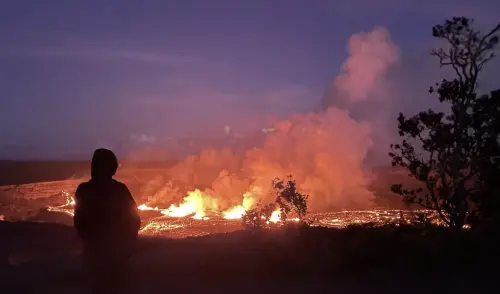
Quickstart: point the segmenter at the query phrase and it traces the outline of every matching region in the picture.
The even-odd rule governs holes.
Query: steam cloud
[[[243,155],[237,154],[232,149],[207,149],[198,154],[188,156],[145,187],[143,194],[167,202],[180,202],[188,190],[203,189],[212,206],[223,210],[242,203],[244,193],[250,191],[256,200],[270,201],[268,191],[273,178],[278,177],[283,178],[292,173],[300,189],[309,195],[309,205],[311,210],[315,211],[348,208],[360,208],[372,205],[373,194],[366,188],[370,180],[370,175],[362,167],[368,151],[373,145],[373,127],[369,121],[358,121],[352,118],[348,109],[331,107],[320,113],[297,114],[275,124],[274,131],[262,134],[265,138],[263,145],[249,149]],[[341,74],[333,80],[334,88],[342,98],[351,102],[361,103],[369,99],[379,86],[378,82],[399,59],[399,49],[391,40],[389,32],[383,28],[376,28],[370,32],[353,35],[348,42],[349,56],[342,66]]]
[[[390,67],[399,61],[399,49],[391,40],[390,34],[385,28],[377,27],[369,33],[362,33],[351,36],[348,45],[349,58],[343,63],[341,74],[334,79],[334,84],[337,91],[348,100],[352,102],[359,102],[367,99],[372,95],[378,84],[385,76]]]

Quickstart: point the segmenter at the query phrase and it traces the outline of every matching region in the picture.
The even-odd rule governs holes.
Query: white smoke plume
[[[217,150],[207,149],[196,155],[191,155],[180,161],[167,171],[164,176],[168,189],[164,188],[165,183],[156,185],[161,197],[169,199],[179,199],[178,192],[182,194],[195,189],[202,189],[211,200],[211,206],[225,209],[241,204],[245,193],[250,192],[255,204],[256,200],[272,201],[268,193],[273,179],[277,177],[284,178],[291,173],[301,190],[309,195],[309,206],[312,211],[368,207],[372,205],[373,195],[367,188],[371,176],[362,168],[368,152],[373,145],[373,127],[369,121],[358,121],[353,118],[348,109],[330,107],[321,113],[296,114],[274,124],[274,131],[265,133],[264,144],[250,149],[243,155],[235,153],[229,148]],[[399,49],[391,40],[389,33],[385,28],[376,28],[371,32],[354,35],[349,40],[349,56],[343,65],[340,75],[334,79],[334,85],[337,92],[343,99],[353,102],[362,103],[379,91],[381,86],[378,82],[383,80],[389,68],[399,60]],[[169,195],[174,189],[176,195]]]
[[[370,32],[353,35],[349,40],[348,45],[349,58],[343,63],[341,74],[334,79],[334,84],[335,88],[342,97],[352,102],[359,102],[368,99],[372,97],[390,68],[393,65],[399,61],[400,56],[398,47],[392,42],[390,34],[386,28],[377,27]]]

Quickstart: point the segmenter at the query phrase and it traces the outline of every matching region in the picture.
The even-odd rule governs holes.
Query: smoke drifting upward
[[[269,136],[262,148],[250,151],[247,155],[245,170],[251,174],[253,183],[261,187],[268,187],[270,179],[277,176],[283,178],[288,174],[292,174],[298,183],[301,190],[310,195],[310,207],[314,210],[366,206],[371,199],[371,194],[365,188],[367,180],[361,168],[362,162],[371,144],[369,124],[352,120],[346,110],[332,108],[321,114],[314,114],[296,115],[278,125],[277,131]]]
[[[384,28],[377,27],[370,32],[352,35],[348,43],[349,58],[343,63],[341,74],[334,79],[334,85],[339,94],[343,98],[353,102],[359,102],[367,99],[377,93],[381,83],[391,66],[398,62],[400,57],[398,48],[391,40],[389,32]]]
[[[292,115],[287,119],[275,123],[272,131],[260,134],[266,138],[261,146],[251,148],[241,156],[230,149],[207,149],[196,155],[190,155],[167,171],[162,180],[152,181],[144,192],[146,196],[153,194],[164,202],[181,202],[187,192],[196,189],[202,189],[205,200],[210,209],[224,210],[246,202],[255,204],[258,200],[269,201],[275,200],[269,194],[272,180],[277,177],[283,178],[291,174],[297,182],[299,189],[310,195],[309,206],[312,211],[352,208],[363,208],[371,206],[373,195],[367,188],[371,176],[362,168],[368,152],[373,146],[373,126],[370,121],[360,121],[353,118],[348,110],[330,106],[324,112]],[[376,27],[373,31],[352,36],[349,41],[349,56],[343,65],[341,74],[334,79],[334,85],[336,92],[342,99],[359,104],[367,101],[380,90],[380,82],[391,66],[399,60],[399,49],[392,43],[388,30]]]
[[[389,145],[394,141],[396,133],[394,128],[397,110],[395,105],[402,99],[394,100],[395,93],[401,91],[390,77],[390,72],[400,61],[400,51],[397,45],[392,42],[390,34],[385,28],[375,27],[372,31],[359,33],[350,37],[347,48],[349,56],[342,65],[340,74],[332,80],[331,87],[324,97],[323,107],[342,107],[348,109],[354,119],[369,122],[372,128],[372,135],[373,147],[370,149],[365,163],[374,164],[386,164],[388,160]]]

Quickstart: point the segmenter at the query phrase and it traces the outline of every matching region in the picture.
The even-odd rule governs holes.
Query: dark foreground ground
[[[238,232],[177,240],[150,238],[143,238],[133,261],[133,277],[130,288],[131,293],[332,293],[428,293],[498,293],[496,276],[498,272],[494,247],[469,236],[458,236],[436,231],[388,227],[384,228],[361,228],[335,229],[313,228],[302,229],[292,228],[257,234]],[[1,293],[85,293],[85,275],[79,263],[79,242],[72,229],[67,226],[36,223],[14,223],[0,222],[0,235],[3,239],[1,248],[3,264],[0,271]]]

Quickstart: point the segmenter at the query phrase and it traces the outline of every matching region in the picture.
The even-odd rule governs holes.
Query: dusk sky
[[[351,35],[381,27],[386,28],[401,51],[402,61],[415,64],[432,47],[431,27],[454,15],[464,15],[476,18],[478,23],[489,25],[499,19],[500,4],[499,0],[420,0],[253,0],[179,0],[137,1],[115,0],[44,0],[3,0],[0,6],[0,158],[64,158],[88,153],[96,147],[114,147],[145,136],[161,140],[168,137],[222,136],[224,126],[229,125],[243,134],[261,126],[274,117],[282,117],[292,112],[307,112],[316,109],[327,86],[338,73],[347,56],[346,45]],[[421,95],[427,93],[425,83]],[[415,76],[427,73],[412,72]]]

